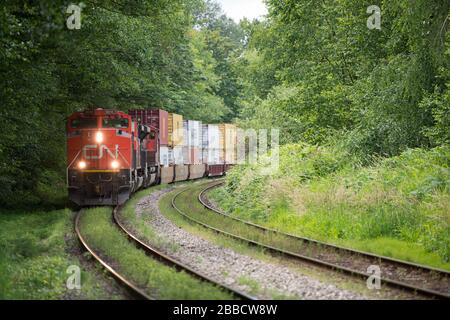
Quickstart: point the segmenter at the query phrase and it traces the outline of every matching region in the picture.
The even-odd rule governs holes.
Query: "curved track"
[[[185,265],[175,260],[154,248],[153,248],[141,240],[128,229],[119,219],[119,207],[115,207],[113,210],[113,221],[122,232],[139,248],[145,251],[146,254],[169,266],[173,267],[179,271],[183,271],[199,279],[210,283],[228,292],[235,298],[245,300],[256,300],[255,298],[242,292],[233,289],[227,286],[221,284],[202,274],[197,272]],[[80,231],[80,218],[82,214],[82,210],[78,212],[75,221],[75,230],[79,240],[83,246],[120,284],[122,286],[134,297],[141,300],[155,300],[127,279],[116,270],[90,247]]]
[[[228,292],[233,296],[238,299],[247,300],[255,300],[255,298],[243,292],[238,291],[227,286],[223,285],[204,275],[192,269],[188,266],[179,262],[162,252],[153,247],[141,240],[120,221],[119,216],[119,208],[115,208],[113,212],[113,219],[117,226],[123,231],[130,241],[134,242],[137,247],[145,251],[147,255],[148,255],[169,266],[173,267],[179,271],[183,271],[198,279],[208,282]]]
[[[267,235],[272,234],[300,244],[302,248],[301,252],[296,252],[253,240],[209,225],[184,212],[177,206],[176,201],[181,194],[190,190],[186,188],[176,193],[172,198],[172,207],[180,214],[189,220],[206,228],[227,236],[265,249],[269,251],[289,257],[303,260],[367,279],[371,275],[366,272],[368,265],[379,265],[382,271],[381,281],[386,284],[436,298],[450,299],[450,272],[443,270],[403,261],[328,244],[314,240],[285,233],[233,217],[212,207],[205,198],[205,192],[224,183],[215,181],[211,183],[207,183],[207,187],[202,189],[197,198],[205,208],[215,213]]]
[[[109,264],[96,253],[88,244],[80,231],[79,221],[82,214],[83,210],[82,210],[77,213],[75,221],[75,230],[79,240],[85,249],[120,283],[121,287],[122,286],[134,297],[141,300],[155,300],[148,295],[123,276]]]

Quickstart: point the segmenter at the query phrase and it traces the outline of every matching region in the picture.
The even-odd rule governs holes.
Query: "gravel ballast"
[[[166,190],[156,191],[140,200],[136,207],[136,214],[145,218],[146,222],[157,235],[159,239],[152,245],[179,261],[197,271],[208,276],[218,282],[253,295],[260,299],[271,299],[277,296],[281,296],[299,299],[319,300],[324,299],[343,300],[366,299],[360,295],[317,280],[287,267],[267,262],[238,253],[231,249],[219,246],[198,236],[181,229],[160,213],[158,202],[162,196],[173,189]]]

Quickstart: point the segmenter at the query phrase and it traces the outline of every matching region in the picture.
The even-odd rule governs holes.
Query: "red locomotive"
[[[225,154],[232,152],[230,146],[225,146],[226,136],[235,137],[222,130],[221,137],[214,133],[221,125],[202,125],[196,121],[185,121],[180,125],[181,116],[170,114],[163,110],[131,110],[128,114],[119,111],[96,109],[72,114],[67,120],[67,182],[70,200],[81,206],[104,205],[121,205],[129,199],[132,193],[155,184],[196,179],[206,176],[222,176],[232,163],[225,160]]]

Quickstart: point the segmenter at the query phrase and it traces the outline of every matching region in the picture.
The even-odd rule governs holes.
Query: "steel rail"
[[[393,258],[353,249],[323,242],[305,237],[302,237],[287,233],[274,229],[269,228],[241,219],[234,217],[215,208],[208,204],[202,199],[205,193],[210,190],[224,184],[222,181],[218,183],[213,184],[202,190],[198,197],[199,202],[206,208],[219,214],[231,219],[267,232],[278,234],[292,239],[330,248],[344,252],[361,255],[369,258],[378,259],[388,262],[401,265],[407,267],[414,267],[429,272],[435,272],[444,274],[450,278],[450,271],[414,263]]]
[[[122,221],[120,221],[119,214],[119,209],[120,208],[116,207],[113,212],[113,219],[115,223],[118,227],[128,238],[132,242],[139,248],[143,250],[146,254],[167,265],[174,268],[179,271],[184,271],[188,274],[202,281],[210,283],[220,288],[229,293],[236,298],[244,300],[256,300],[256,298],[249,295],[243,292],[233,289],[230,287],[222,284],[201,273],[194,270],[188,266],[176,260],[168,255],[153,247],[148,244],[135,235],[133,232],[128,229]]]
[[[93,257],[117,280],[119,284],[125,288],[131,295],[140,300],[156,300],[150,296],[127,279],[116,270],[96,253],[88,244],[86,240],[83,236],[80,230],[80,218],[82,214],[83,210],[80,210],[77,214],[75,220],[75,231],[81,244],[91,255]]]
[[[296,236],[278,231],[273,229],[269,229],[259,225],[233,217],[213,208],[203,201],[202,197],[206,191],[224,183],[222,182],[213,182],[199,194],[198,199],[204,207],[226,217],[255,228],[265,232],[275,233],[281,235],[297,240],[335,250],[348,254],[354,254],[366,257],[372,259],[376,259],[381,262],[393,263],[404,267],[420,269],[429,272],[436,272],[448,277],[450,272],[443,270],[406,262],[399,260],[376,255],[333,245],[306,238]],[[271,252],[281,254],[293,258],[299,259],[357,276],[367,279],[371,275],[357,270],[304,255],[262,243],[213,227],[194,218],[184,212],[176,206],[176,199],[183,193],[189,190],[189,188],[185,188],[174,195],[172,199],[172,207],[181,215],[189,220],[206,228],[227,236],[268,250]],[[381,281],[395,287],[420,293],[428,296],[449,299],[450,294],[412,285],[408,283],[382,277]]]

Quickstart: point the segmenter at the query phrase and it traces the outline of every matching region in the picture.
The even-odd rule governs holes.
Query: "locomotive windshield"
[[[72,120],[71,125],[72,128],[77,129],[96,128],[97,126],[97,122],[96,118],[79,118],[81,119],[76,119]]]
[[[124,118],[118,119],[112,119],[104,118],[103,121],[102,127],[105,128],[128,128],[129,123],[128,119]]]

